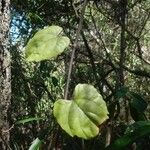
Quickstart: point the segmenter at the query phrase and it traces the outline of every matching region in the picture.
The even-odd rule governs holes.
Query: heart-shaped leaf
[[[55,102],[54,106],[54,110],[53,113],[61,127],[72,137],[76,135],[77,136],[85,139],[89,139],[96,136],[99,132],[99,128],[98,126],[102,124],[104,121],[108,119],[108,112],[106,104],[102,97],[92,85],[84,84],[78,84],[75,88],[73,99],[72,101],[67,100],[63,100],[61,99]]]
[[[37,32],[32,39],[30,39],[26,47],[25,54],[27,60],[30,61],[38,61],[36,62],[43,60],[49,59],[57,56],[60,55],[69,44],[70,42],[69,38],[65,36],[62,36],[62,28],[58,26],[49,26],[51,27],[47,27]]]

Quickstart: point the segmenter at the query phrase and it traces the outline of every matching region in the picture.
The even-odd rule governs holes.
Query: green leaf
[[[65,36],[62,36],[62,28],[58,26],[49,26],[51,27],[47,27],[37,32],[32,39],[30,39],[26,47],[25,52],[26,59],[29,61],[36,61],[36,62],[52,58],[57,56],[60,55],[69,44],[70,42],[69,38]]]
[[[124,86],[122,87],[118,90],[117,89],[116,96],[118,99],[125,97],[127,93],[129,90],[127,87]]]
[[[106,148],[106,150],[123,150],[133,143],[135,141],[140,138],[145,137],[143,136],[148,136],[150,133],[150,121],[138,121],[140,122],[136,122],[127,128],[125,135],[115,141],[111,145]]]
[[[104,121],[108,119],[108,112],[107,107],[105,102],[97,91],[92,85],[84,84],[78,84],[75,88],[73,99],[72,101],[60,99],[54,103],[54,108],[53,112],[55,117],[56,117],[57,121],[62,128],[72,137],[76,135],[77,136],[85,139],[89,139],[96,136],[99,132],[99,128],[98,126],[102,124]]]
[[[147,107],[147,105],[146,101],[141,97],[142,96],[138,94],[133,92],[128,93],[130,94],[130,99],[131,97],[130,103],[129,101],[131,115],[132,117],[135,121],[146,120],[144,115],[144,111],[145,111]]]
[[[30,117],[30,118],[23,119],[16,122],[16,124],[24,124],[29,122],[43,120],[44,118]]]
[[[30,150],[39,150],[40,146],[42,145],[42,141],[40,139],[36,138],[32,143],[32,144],[29,149]]]
[[[130,102],[132,106],[133,104],[133,108],[134,106],[138,111],[143,112],[146,110],[148,104],[146,102],[142,97],[141,95],[133,92],[130,92],[130,93],[132,100]]]
[[[53,76],[52,78],[52,82],[55,87],[58,86],[58,82],[59,82],[57,78]]]

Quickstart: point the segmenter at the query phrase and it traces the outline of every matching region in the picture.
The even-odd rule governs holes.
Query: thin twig
[[[14,128],[14,123],[10,128],[6,130],[2,130],[2,133],[7,133]]]
[[[78,41],[79,39],[80,33],[82,29],[83,22],[85,9],[88,2],[89,1],[85,0],[83,4],[83,5],[80,17],[78,28],[76,32],[76,38],[74,43],[72,52],[70,61],[69,66],[69,68],[67,80],[65,92],[65,94],[64,98],[67,99],[68,97],[68,91],[70,83],[71,75],[73,64],[74,57],[76,49],[78,45]]]
[[[106,127],[107,133],[106,134],[106,138],[105,147],[109,146],[111,142],[111,129],[109,125]]]

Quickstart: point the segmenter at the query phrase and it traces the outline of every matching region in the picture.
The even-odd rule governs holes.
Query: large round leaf
[[[97,91],[92,85],[84,84],[78,84],[75,89],[73,99],[72,101],[67,100],[63,100],[61,99],[55,102],[54,106],[54,110],[53,113],[61,127],[70,135],[73,136],[77,136],[85,139],[89,139],[96,136],[99,132],[99,128],[98,126],[103,123],[107,118],[108,120],[108,112],[105,101],[103,100],[101,96]]]
[[[27,61],[39,61],[52,58],[57,56],[60,55],[69,44],[70,42],[69,38],[65,36],[62,36],[62,28],[58,26],[49,26],[51,27],[47,27],[37,32],[32,39],[30,39],[26,47],[25,53]]]

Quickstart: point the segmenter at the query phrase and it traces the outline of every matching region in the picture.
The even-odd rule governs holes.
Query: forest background
[[[150,48],[150,0],[22,0],[1,0],[1,14],[8,13],[7,23],[9,23],[9,28],[5,29],[9,32],[9,37],[5,37],[7,48],[4,49],[2,39],[0,50],[1,65],[0,69],[1,89],[0,105],[1,111],[0,115],[0,149],[25,150],[30,148],[47,150],[56,149],[68,150],[72,149],[76,150],[119,149],[128,149],[147,150],[150,145],[150,121],[150,104]],[[100,126],[100,134],[94,138],[89,140],[85,140],[75,137],[71,137],[63,130],[59,126],[52,113],[55,100],[64,98],[68,74],[70,65],[72,65],[71,75],[69,81],[68,97],[71,98],[75,86],[79,83],[85,83],[93,85],[102,96],[106,103],[109,113],[109,119]],[[64,33],[70,40],[70,44],[64,52],[56,58],[39,62],[27,62],[25,58],[25,47],[30,39],[34,36],[37,31],[51,25],[56,25],[62,27]],[[3,80],[3,72],[8,70],[9,80]],[[6,60],[10,67],[2,65]],[[5,124],[5,129],[1,129],[2,124]],[[134,134],[129,133],[128,130],[133,130]],[[7,6],[7,12],[4,11],[5,6]],[[4,25],[0,31],[4,31]],[[1,51],[5,50],[5,56]]]

